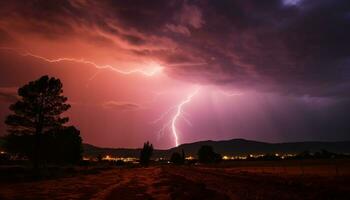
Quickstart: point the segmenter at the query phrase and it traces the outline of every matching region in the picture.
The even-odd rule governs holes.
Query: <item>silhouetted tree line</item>
[[[309,151],[304,151],[296,155],[295,159],[330,159],[345,158],[349,158],[350,156],[348,155],[336,153],[334,153],[323,149],[317,152],[312,153]]]
[[[214,151],[212,147],[207,145],[202,145],[204,146],[201,146],[197,153],[198,157],[198,162],[203,163],[217,163],[221,161],[222,160],[222,156]],[[148,166],[150,162],[150,159],[152,155],[153,151],[153,145],[148,142],[146,142],[141,150],[140,155],[140,164],[144,166]],[[181,153],[177,152],[172,153],[171,157],[170,158],[170,162],[177,165],[181,165],[186,163],[186,158],[184,150],[182,149]]]
[[[217,163],[222,161],[222,156],[214,151],[213,147],[208,145],[204,145],[200,147],[197,153],[198,159],[190,160],[186,160],[185,153],[183,149],[181,153],[177,152],[172,153],[170,158],[170,162],[177,165],[188,164],[193,164],[197,162],[207,164],[213,163]],[[295,156],[288,157],[284,157],[284,159],[320,159],[343,158],[350,158],[349,155],[333,153],[326,150],[321,150],[321,151],[313,153],[306,151],[300,153]],[[140,163],[147,166],[149,164],[152,154],[153,150],[153,146],[147,141],[141,151],[140,158]],[[247,160],[256,161],[273,161],[282,160],[282,157],[277,154],[269,153],[259,157],[249,156],[248,155]]]
[[[350,156],[348,155],[335,153],[325,150],[321,150],[313,153],[309,151],[304,151],[299,153],[294,156],[286,157],[284,157],[284,159],[295,160],[295,159],[299,160],[308,159],[331,159],[346,158],[350,158]],[[271,161],[282,160],[282,157],[275,154],[268,153],[260,157],[252,157],[248,156],[247,160],[258,160]]]
[[[71,107],[66,103],[67,97],[63,96],[62,84],[60,80],[53,77],[43,76],[42,77],[25,85],[18,89],[19,100],[10,106],[12,113],[7,117],[5,122],[7,125],[9,134],[5,138],[5,147],[8,152],[14,154],[27,158],[33,162],[35,169],[41,165],[47,163],[74,163],[80,161],[82,156],[82,140],[80,136],[80,132],[73,126],[64,126],[70,119],[61,115]]]

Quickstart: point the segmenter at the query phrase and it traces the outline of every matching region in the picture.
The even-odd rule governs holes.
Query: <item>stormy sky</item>
[[[9,113],[8,106],[17,99],[16,92],[18,87],[45,74],[60,78],[64,86],[64,92],[73,108],[66,114],[71,118],[70,123],[78,127],[85,142],[100,146],[117,147],[139,147],[148,139],[158,148],[168,148],[175,145],[174,126],[179,144],[202,140],[220,140],[238,138],[275,142],[316,140],[321,141],[350,140],[350,2],[346,0],[257,0],[109,0],[103,1],[81,0],[30,0],[26,1],[6,0],[0,2],[0,117],[2,122]],[[6,134],[6,126],[1,122],[0,135]]]

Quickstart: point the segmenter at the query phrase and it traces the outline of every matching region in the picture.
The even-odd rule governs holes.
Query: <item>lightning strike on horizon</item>
[[[178,146],[178,135],[176,125],[176,123],[178,119],[181,115],[183,111],[183,106],[191,102],[193,97],[198,93],[199,89],[198,87],[194,92],[187,96],[187,98],[180,103],[177,107],[177,111],[173,117],[171,121],[171,128],[175,141],[175,145]]]
[[[174,137],[175,145],[177,146],[179,145],[178,138],[178,132],[176,127],[176,123],[180,117],[181,118],[190,126],[193,126],[189,119],[185,116],[189,115],[183,111],[183,106],[191,102],[192,98],[198,93],[199,89],[199,87],[197,87],[194,92],[188,95],[187,98],[182,101],[177,105],[171,107],[167,110],[158,118],[149,123],[153,124],[157,124],[159,122],[164,121],[164,120],[172,111],[176,110],[175,114],[171,118],[171,119],[163,124],[158,132],[158,138],[165,133],[166,130],[170,130],[172,134]]]
[[[51,63],[63,62],[65,61],[70,62],[74,62],[92,65],[93,66],[98,69],[108,69],[121,74],[128,75],[137,73],[146,76],[150,77],[164,69],[157,64],[158,66],[150,70],[140,69],[124,70],[118,69],[110,65],[100,65],[88,60],[82,59],[84,58],[78,59],[74,58],[64,57],[52,59],[39,55],[34,54],[29,52],[21,53],[18,48],[0,47],[0,49],[14,51],[19,54],[23,56],[28,56],[45,61]],[[189,95],[188,95],[186,99],[181,102],[177,106],[173,106],[164,113],[157,119],[150,123],[155,124],[162,120],[171,112],[176,109],[175,115],[171,119],[171,120],[164,124],[159,131],[160,134],[164,133],[167,128],[170,128],[175,140],[175,145],[177,146],[179,145],[178,138],[178,131],[176,127],[176,123],[181,116],[188,125],[192,126],[191,122],[186,118],[186,114],[183,110],[183,106],[191,102],[193,97],[200,91],[198,86],[195,91]],[[228,92],[221,90],[219,92],[224,95],[229,97],[242,95],[242,93]],[[183,63],[179,64],[167,65],[168,66],[172,66],[181,65],[185,66],[190,65],[203,65],[207,63]],[[96,72],[88,81],[92,81],[100,72]]]
[[[192,126],[191,122],[187,119],[186,114],[183,110],[183,106],[191,102],[192,98],[199,92],[199,86],[194,92],[187,96],[187,98],[181,102],[181,103],[176,106],[172,106],[167,110],[158,118],[151,122],[151,124],[155,124],[162,121],[174,110],[176,110],[176,112],[174,116],[173,117],[172,116],[170,121],[168,121],[162,125],[161,129],[158,131],[158,135],[163,135],[167,128],[169,128],[174,137],[176,147],[177,146],[179,145],[178,138],[178,131],[176,127],[176,123],[180,117],[184,119],[184,120],[188,125]],[[229,92],[222,90],[216,91],[222,95],[229,97],[238,96],[240,96],[244,94],[242,93],[233,92]]]

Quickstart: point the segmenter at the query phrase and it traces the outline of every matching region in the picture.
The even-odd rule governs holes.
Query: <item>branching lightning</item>
[[[42,56],[37,55],[29,53],[21,54],[24,56],[29,56],[46,61],[47,62],[53,63],[65,61],[75,62],[79,63],[88,64],[92,65],[98,69],[109,69],[115,72],[116,72],[127,75],[132,74],[139,73],[146,76],[152,76],[156,74],[158,72],[162,70],[162,67],[156,67],[150,70],[139,69],[125,70],[118,69],[110,65],[99,65],[91,61],[86,60],[84,59],[66,58],[66,57],[54,59],[49,59]]]
[[[65,62],[63,61],[69,62],[73,62],[92,65],[93,66],[98,69],[108,69],[115,72],[126,75],[137,74],[139,74],[150,77],[155,75],[163,70],[164,68],[163,66],[170,67],[174,67],[179,65],[184,66],[190,66],[203,65],[208,64],[204,62],[194,63],[186,63],[174,64],[160,65],[157,63],[152,62],[149,64],[153,65],[157,65],[155,66],[150,68],[144,69],[146,68],[139,68],[128,70],[123,70],[114,66],[108,64],[106,65],[100,65],[92,61],[81,58],[80,59],[68,57],[63,57],[51,59],[43,56],[42,55],[34,54],[21,48],[4,47],[0,47],[1,50],[13,51],[23,56],[27,57],[31,57],[45,61],[50,63]],[[92,80],[97,76],[98,72],[97,72],[88,80]]]
[[[22,49],[4,47],[0,47],[0,49],[14,51],[20,55],[23,56],[35,58],[43,61],[51,63],[66,62],[72,62],[86,64],[91,65],[98,69],[108,69],[117,73],[126,75],[135,74],[139,74],[150,77],[155,75],[164,69],[158,63],[157,66],[150,69],[140,68],[128,70],[123,70],[115,67],[111,65],[100,65],[92,61],[86,60],[82,58],[80,59],[67,57],[63,57],[52,59],[39,55],[31,53]],[[190,103],[194,97],[198,94],[200,88],[196,86],[196,89],[177,105],[171,107],[158,118],[150,123],[155,124],[162,121],[174,111],[175,113],[170,120],[163,124],[161,128],[158,133],[160,135],[169,129],[174,137],[175,147],[179,145],[178,137],[179,131],[176,125],[181,117],[187,124],[191,125],[191,122],[187,119],[186,114],[183,109],[185,105]],[[216,92],[228,97],[239,96],[243,93],[230,92],[220,90]],[[203,65],[207,63],[184,63],[180,65]],[[93,80],[101,71],[97,71],[89,80],[89,81]],[[156,100],[156,99],[160,94],[157,93],[155,98],[152,102]],[[172,66],[171,64],[167,66]]]
[[[177,129],[176,125],[179,119],[182,118],[187,124],[191,126],[191,122],[187,119],[186,114],[183,109],[185,105],[190,103],[195,95],[199,92],[200,88],[198,86],[192,93],[187,96],[187,98],[182,101],[177,105],[171,107],[166,111],[158,118],[151,122],[153,124],[164,121],[164,119],[168,116],[175,110],[176,110],[175,114],[174,115],[169,118],[171,118],[170,120],[165,122],[162,126],[158,132],[159,135],[162,135],[169,129],[174,138],[175,144],[177,147],[179,144],[178,136],[179,134],[178,127]],[[222,90],[216,90],[216,93],[229,97],[239,96],[243,95],[242,93],[226,91]]]
[[[150,123],[155,124],[161,121],[173,111],[176,110],[175,114],[172,116],[170,120],[163,124],[161,128],[158,132],[160,135],[164,133],[166,129],[168,129],[169,128],[174,138],[175,143],[175,147],[179,145],[178,136],[179,132],[177,128],[176,129],[176,124],[180,118],[184,119],[184,120],[187,124],[191,126],[192,125],[190,121],[186,118],[186,114],[183,110],[183,107],[187,104],[191,102],[194,96],[198,93],[200,88],[198,86],[196,89],[177,105],[170,108],[166,111],[157,119]]]
[[[160,66],[159,65],[151,69],[145,70],[147,69],[140,69],[140,68],[128,70],[122,70],[115,67],[111,65],[101,65],[97,64],[94,62],[80,58],[80,59],[65,57],[52,59],[39,55],[34,54],[29,52],[21,53],[18,49],[14,48],[2,47],[0,49],[14,51],[25,57],[31,57],[45,61],[51,63],[63,62],[65,61],[69,62],[73,62],[92,65],[93,66],[98,69],[108,69],[118,73],[126,75],[135,74],[140,74],[146,76],[153,76],[159,72],[164,68]],[[97,73],[90,79],[92,80],[97,74]]]
[[[175,145],[178,146],[178,135],[176,125],[176,123],[178,119],[181,115],[183,111],[182,110],[184,105],[185,105],[191,102],[193,97],[198,93],[199,89],[198,87],[194,92],[187,96],[188,97],[177,106],[177,111],[175,115],[173,117],[171,121],[171,128],[175,141]]]

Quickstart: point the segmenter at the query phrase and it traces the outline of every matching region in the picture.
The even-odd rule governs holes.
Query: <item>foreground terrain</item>
[[[71,177],[37,181],[16,181],[0,183],[0,199],[33,199],[37,200],[46,199],[112,199],[226,199],[347,199],[350,195],[350,175],[346,163],[339,166],[315,164],[318,165],[284,165],[272,163],[246,166],[235,165],[183,166],[166,165],[162,166],[153,166],[146,168],[114,168],[102,171],[96,174],[78,175]]]

